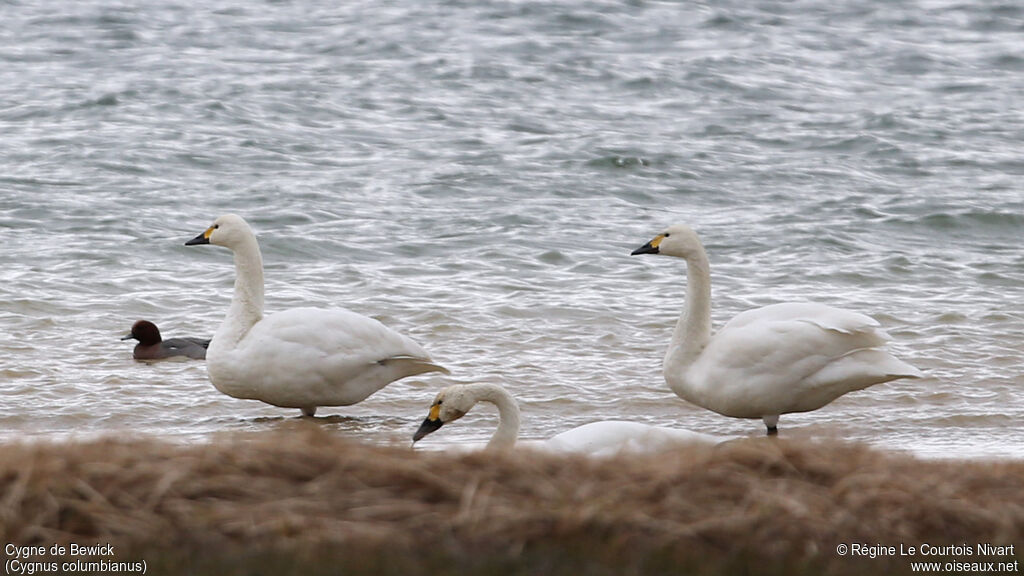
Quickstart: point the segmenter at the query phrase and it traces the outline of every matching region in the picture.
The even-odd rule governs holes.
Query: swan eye
[[[215,229],[219,229],[219,224],[214,224],[213,227]]]
[[[666,232],[662,234],[663,238],[668,238],[670,235],[670,233]]]
[[[662,233],[652,239],[649,243],[650,248],[657,249],[663,240],[670,235],[667,233]]]

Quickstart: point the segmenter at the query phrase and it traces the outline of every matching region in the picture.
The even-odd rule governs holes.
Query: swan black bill
[[[190,240],[185,243],[186,246],[199,245],[209,244],[209,240],[206,232],[205,232]]]
[[[440,419],[433,419],[427,417],[413,436],[413,442],[419,441],[424,437],[437,430],[444,424]]]
[[[657,246],[653,245],[652,242],[649,242],[644,245],[638,248],[631,253],[631,255],[650,254],[659,254],[659,250]]]

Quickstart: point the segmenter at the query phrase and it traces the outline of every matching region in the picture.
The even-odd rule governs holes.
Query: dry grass
[[[968,543],[1021,544],[1024,527],[1024,462],[936,462],[877,452],[858,446],[793,443],[784,440],[754,439],[711,448],[691,447],[659,455],[594,461],[529,453],[451,455],[367,446],[344,441],[319,430],[248,436],[190,448],[151,440],[110,440],[77,444],[0,446],[0,529],[3,541],[20,545],[111,542],[120,561],[147,560],[150,573],[237,574],[394,574],[433,573],[573,574],[746,573],[768,574],[910,572],[908,558],[848,558],[834,553],[838,543],[901,545]]]

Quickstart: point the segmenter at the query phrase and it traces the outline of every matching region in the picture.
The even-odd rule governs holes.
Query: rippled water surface
[[[647,1],[447,2],[49,2],[26,0],[0,4],[0,387],[0,436],[11,439],[139,433],[186,440],[209,439],[220,433],[318,425],[369,442],[407,442],[439,387],[454,380],[500,382],[516,395],[524,411],[523,437],[542,438],[587,422],[614,417],[738,437],[763,434],[761,422],[725,418],[688,404],[670,393],[661,376],[661,359],[685,296],[683,262],[628,254],[667,224],[687,221],[701,233],[711,257],[716,324],[747,308],[787,300],[815,300],[872,314],[894,335],[897,354],[927,372],[926,379],[894,382],[849,395],[818,412],[783,416],[781,433],[793,437],[836,437],[942,457],[1024,456],[1024,187],[1024,55],[1024,7],[1015,2],[651,2]],[[152,319],[167,335],[211,336],[227,309],[234,270],[228,250],[182,245],[228,210],[244,215],[258,232],[265,259],[268,312],[298,305],[343,306],[375,317],[415,338],[454,374],[400,380],[356,407],[325,409],[314,423],[285,410],[221,395],[209,385],[203,362],[136,363],[122,337],[136,318]],[[481,409],[430,437],[436,443],[486,439],[496,423],[492,410]]]

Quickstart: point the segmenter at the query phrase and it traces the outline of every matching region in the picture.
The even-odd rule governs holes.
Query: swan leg
[[[309,406],[307,407],[302,407],[301,410],[303,415],[307,417],[314,417],[318,406]]]
[[[778,436],[778,431],[777,424],[779,419],[779,415],[773,415],[769,416],[764,416],[763,421],[766,426],[768,436]]]

